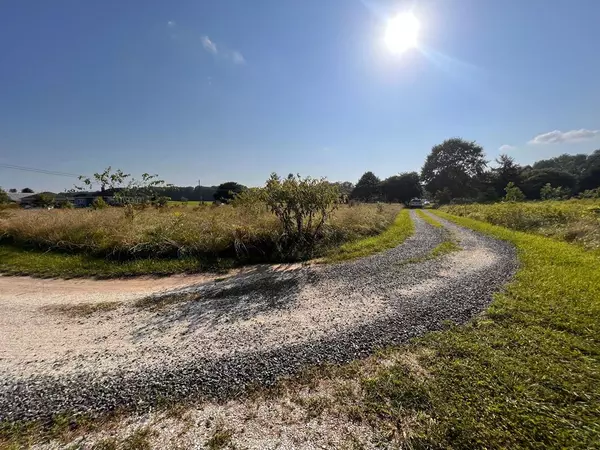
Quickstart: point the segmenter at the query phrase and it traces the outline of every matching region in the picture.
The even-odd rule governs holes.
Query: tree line
[[[531,165],[521,166],[510,156],[502,154],[492,164],[486,159],[483,147],[475,142],[452,137],[433,147],[428,155],[420,172],[406,172],[391,176],[382,180],[370,171],[364,173],[355,185],[350,182],[326,182],[336,189],[342,202],[350,200],[369,202],[395,202],[406,203],[415,197],[424,197],[440,204],[455,202],[490,202],[506,199],[513,200],[563,198],[579,195],[599,196],[600,190],[600,148],[590,154],[563,155],[538,161]],[[234,181],[223,183],[218,186],[176,186],[166,184],[155,175],[143,174],[142,179],[136,181],[120,170],[114,171],[109,167],[102,172],[97,173],[90,177],[79,177],[84,186],[71,191],[96,188],[99,192],[128,190],[135,193],[143,192],[156,198],[180,201],[213,201],[228,202],[248,187]],[[8,202],[8,196],[0,188],[0,202]],[[21,193],[34,192],[28,188],[23,188]]]
[[[473,141],[469,141],[459,138],[450,138],[432,148],[425,161],[420,173],[415,172],[403,173],[381,180],[371,172],[365,172],[350,194],[350,198],[362,201],[373,201],[408,202],[411,198],[424,196],[440,204],[455,202],[492,202],[507,198],[507,193],[513,199],[539,199],[562,198],[585,194],[600,189],[600,149],[590,154],[563,155],[553,158],[538,161],[531,165],[521,166],[510,156],[502,154],[492,164],[486,159],[483,147]]]

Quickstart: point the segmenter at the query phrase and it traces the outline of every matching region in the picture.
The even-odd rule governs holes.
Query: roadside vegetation
[[[338,189],[323,180],[294,177],[282,179],[273,175],[264,188],[243,190],[231,198],[229,204],[188,207],[152,207],[141,205],[127,205],[123,207],[98,207],[87,209],[22,210],[10,208],[0,213],[0,269],[3,273],[48,276],[90,276],[105,277],[149,274],[162,275],[224,268],[247,263],[296,261],[329,255],[344,243],[357,242],[362,249],[357,256],[398,244],[403,238],[386,234],[378,244],[366,243],[361,239],[378,235],[393,225],[401,206],[396,204],[369,204],[351,205],[340,203]]]
[[[565,201],[520,202],[506,202],[491,204],[449,205],[440,209],[451,214],[483,221],[515,230],[528,232],[582,245],[585,249],[600,251],[600,199],[573,199]]]
[[[405,209],[399,213],[391,226],[381,233],[375,236],[365,238],[349,242],[330,252],[324,259],[325,262],[337,262],[371,255],[395,247],[403,242],[414,232],[414,225],[409,215],[409,211]],[[382,211],[387,206],[379,206]]]

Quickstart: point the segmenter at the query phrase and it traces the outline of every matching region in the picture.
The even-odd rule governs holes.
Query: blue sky
[[[401,171],[419,170],[430,148],[447,137],[459,136],[480,142],[491,160],[503,150],[523,164],[563,153],[589,152],[600,147],[600,60],[598,56],[600,4],[597,0],[434,0],[409,2],[372,0],[223,0],[151,1],[147,0],[51,1],[3,0],[0,11],[0,164],[11,164],[88,175],[110,164],[132,173],[152,172],[177,185],[212,184],[233,180],[249,185],[260,185],[273,170],[282,174],[292,172],[354,182],[368,169],[383,178]],[[382,41],[389,18],[411,8],[421,23],[419,47],[399,55],[391,53]],[[72,186],[69,178],[0,169],[0,186],[61,190]]]

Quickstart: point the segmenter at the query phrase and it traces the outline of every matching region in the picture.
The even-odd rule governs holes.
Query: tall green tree
[[[447,187],[453,198],[462,197],[472,197],[476,196],[480,180],[487,165],[483,148],[474,141],[469,141],[459,138],[451,138],[433,147],[425,162],[421,172],[421,177],[426,189],[434,194]]]
[[[492,168],[491,181],[495,190],[499,197],[503,196],[506,187],[510,182],[517,186],[521,185],[521,177],[522,167],[513,160],[515,159],[505,154],[501,154],[495,161],[496,167]]]
[[[244,191],[246,187],[236,182],[230,181],[232,182],[225,182],[218,186],[214,196],[215,201],[218,201],[226,203],[232,200],[238,194]]]
[[[577,184],[577,177],[569,172],[561,171],[553,169],[535,169],[524,172],[524,178],[522,184],[522,189],[527,198],[532,199],[539,199],[540,197],[542,188],[547,184],[558,187],[564,188],[566,193],[572,193]]]
[[[585,170],[582,174],[580,180],[580,191],[591,190],[600,187],[600,148],[587,157],[587,165]]]
[[[533,169],[538,170],[549,169],[553,169],[557,171],[567,172],[578,177],[588,168],[588,155],[584,154],[568,155],[570,154],[562,154],[562,155],[549,159],[536,161],[533,165]]]
[[[381,182],[381,191],[383,198],[387,201],[405,203],[416,197],[421,197],[422,193],[422,189],[420,183],[420,179],[418,173],[414,172],[409,172],[389,177]]]
[[[373,172],[369,171],[363,174],[352,191],[351,198],[363,201],[376,201],[380,199],[380,185],[381,181]]]

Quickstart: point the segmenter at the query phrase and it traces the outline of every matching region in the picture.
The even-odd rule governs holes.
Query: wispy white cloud
[[[583,141],[592,139],[600,134],[600,130],[594,130],[581,129],[577,130],[572,130],[564,132],[557,130],[552,131],[535,136],[532,140],[529,141],[529,144],[551,144],[570,143]]]
[[[170,20],[167,22],[167,26],[170,28],[172,28],[176,26],[176,22],[172,20]]]
[[[511,145],[505,144],[499,147],[499,149],[500,152],[508,152],[512,150],[516,149],[516,147]]]
[[[203,36],[201,39],[202,44],[205,50],[213,54],[218,54],[218,50],[216,44],[207,36]]]
[[[208,52],[222,59],[228,60],[234,64],[238,65],[242,65],[246,63],[245,59],[241,52],[236,50],[231,50],[220,44],[217,47],[217,44],[207,36],[203,36],[201,39],[202,47]]]
[[[244,56],[238,51],[233,51],[229,56],[234,64],[245,64],[246,61],[245,60]]]

